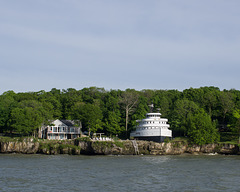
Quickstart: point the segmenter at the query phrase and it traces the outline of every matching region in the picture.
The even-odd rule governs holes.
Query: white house
[[[80,136],[81,132],[81,124],[82,123],[78,122],[78,126],[74,126],[76,125],[76,121],[70,120],[58,120],[58,119],[51,122],[50,125],[44,126],[41,127],[39,133],[39,138],[52,140],[54,139],[59,140],[74,139]]]

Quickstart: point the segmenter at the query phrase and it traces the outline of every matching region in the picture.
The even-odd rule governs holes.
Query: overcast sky
[[[72,88],[79,89],[92,86],[102,87],[107,90],[133,88],[138,90],[147,89],[175,89],[182,90],[192,87],[197,88],[203,86],[215,86],[221,89],[229,89],[234,88],[240,90],[240,0],[234,0],[144,0],[22,0],[0,0],[0,93],[10,90],[18,92],[38,91],[42,90],[49,91],[53,88],[63,89]]]

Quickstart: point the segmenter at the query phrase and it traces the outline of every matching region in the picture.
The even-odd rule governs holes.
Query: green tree
[[[16,102],[14,98],[17,95],[12,91],[7,91],[9,92],[4,92],[0,97],[0,132],[9,131],[11,132],[12,130],[13,129],[9,126],[10,116],[12,109],[16,106]]]
[[[82,121],[84,127],[87,128],[89,136],[91,132],[95,133],[103,129],[103,124],[102,120],[103,116],[100,107],[93,104],[87,103],[88,104],[83,104],[79,105],[79,116],[76,118],[79,119]]]
[[[75,103],[80,102],[82,102],[82,96],[81,92],[76,90],[72,88],[70,88],[66,90],[63,90],[63,92],[61,96],[61,101],[63,113],[63,118],[66,119],[73,119],[73,118],[75,111],[74,107]]]
[[[205,90],[203,91],[205,92],[203,96],[203,100],[202,104],[203,106],[206,110],[210,116],[211,118],[213,114],[213,110],[217,107],[217,99],[220,92],[219,90],[212,88],[205,87],[201,89]]]
[[[226,129],[227,125],[226,117],[228,113],[229,114],[230,114],[234,108],[235,104],[234,99],[235,95],[234,95],[230,92],[224,91],[220,93],[219,98],[219,102],[220,110],[222,114],[222,122],[221,120],[223,127],[224,125],[224,129]]]
[[[186,136],[188,127],[187,124],[187,118],[189,114],[192,114],[196,112],[199,108],[197,104],[195,104],[195,102],[187,100],[189,99],[184,98],[185,99],[180,99],[175,102],[174,109],[171,116],[170,121],[171,129],[173,130],[173,134],[174,134],[177,136]]]
[[[114,111],[109,111],[107,116],[105,125],[106,133],[109,135],[117,135],[121,134],[124,130],[124,126],[123,128],[120,124],[121,119],[120,114]]]
[[[146,98],[142,96],[139,97],[138,106],[136,108],[135,112],[131,117],[130,126],[130,130],[135,129],[135,127],[137,124],[136,120],[143,119],[146,117],[146,113],[147,113],[149,109],[147,98]]]
[[[36,133],[35,131],[40,127],[44,120],[43,119],[40,112],[37,111],[30,107],[20,108],[16,107],[18,108],[14,108],[11,113],[11,125],[14,129],[17,132],[23,135],[28,135]]]
[[[185,89],[183,92],[183,97],[189,99],[187,100],[193,101],[198,104],[201,104],[203,100],[204,91],[201,89],[193,88],[189,88],[191,89]]]
[[[35,100],[24,100],[20,102],[19,102],[17,106],[11,112],[10,121],[10,125],[14,130],[15,131],[23,135],[29,135],[31,134],[35,136],[37,131],[41,125],[51,119],[51,115],[49,111],[45,110],[40,102]]]
[[[102,100],[106,92],[104,88],[92,87],[88,88],[85,88],[81,90],[83,101],[86,103],[93,103],[94,99],[98,99]]]
[[[42,92],[38,92],[38,101],[40,101],[44,109],[44,110],[48,112],[50,120],[51,119],[61,119],[62,117],[62,106],[60,100],[58,96],[53,94],[54,93],[50,92],[40,91]]]
[[[234,123],[232,125],[232,130],[233,132],[238,134],[238,142],[240,145],[240,109],[234,109],[233,111]]]
[[[216,124],[212,122],[212,121],[209,115],[202,109],[200,109],[197,113],[191,114],[189,114],[187,119],[188,133],[187,132],[189,139],[190,137],[190,141],[195,144],[201,145],[209,143],[214,143],[219,141],[220,137],[218,132],[216,128]]]
[[[122,104],[122,106],[125,112],[125,124],[126,138],[128,134],[128,129],[129,115],[133,113],[135,108],[137,105],[139,96],[138,92],[134,91],[136,90],[127,89],[126,91],[122,93],[120,101],[120,104]]]
[[[155,108],[157,109],[159,108],[162,115],[166,117],[168,116],[170,109],[169,103],[168,99],[164,96],[160,96],[160,97],[155,96],[153,99],[153,103]]]

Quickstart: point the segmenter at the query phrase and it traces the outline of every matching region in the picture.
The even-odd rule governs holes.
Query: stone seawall
[[[195,145],[190,145],[183,142],[179,142],[159,143],[147,141],[136,141],[136,147],[131,140],[119,141],[84,141],[78,140],[56,141],[46,141],[29,139],[25,139],[21,141],[2,141],[0,138],[0,153],[15,153],[30,154],[34,154],[38,153],[51,155],[52,154],[70,154],[77,155],[81,154],[90,155],[135,155],[139,154],[148,155],[178,155],[186,153],[192,154],[213,153],[235,155],[239,155],[240,153],[238,145],[226,144],[209,144],[201,146]]]

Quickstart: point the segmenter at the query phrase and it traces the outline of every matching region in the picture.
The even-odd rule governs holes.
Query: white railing
[[[80,128],[75,128],[75,130],[70,130],[72,129],[68,130],[70,129],[64,131],[62,130],[58,130],[60,131],[56,130],[52,129],[52,131],[49,127],[48,129],[48,133],[58,133],[73,134],[80,134]]]

